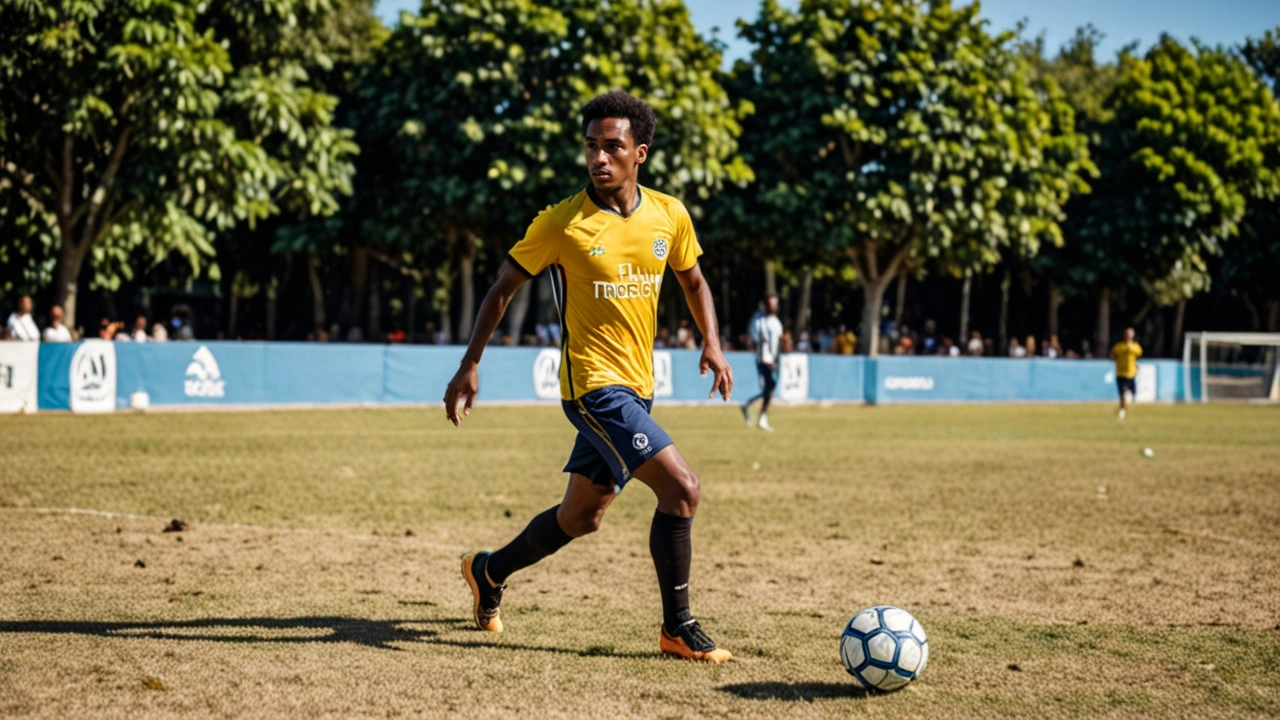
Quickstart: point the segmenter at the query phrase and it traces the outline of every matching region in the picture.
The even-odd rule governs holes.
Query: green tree
[[[338,195],[349,191],[354,146],[348,133],[331,127],[335,98],[312,88],[304,66],[278,53],[299,37],[291,28],[311,26],[311,18],[331,8],[326,0],[229,0],[212,4],[190,0],[31,0],[6,4],[0,12],[0,80],[0,173],[4,178],[2,221],[24,242],[38,234],[56,254],[55,301],[65,306],[68,324],[75,323],[76,293],[85,259],[93,259],[94,285],[112,287],[142,258],[155,263],[175,252],[197,273],[205,268],[214,273],[212,237],[241,223],[252,225],[283,210],[320,214],[334,212]]]
[[[659,134],[651,153],[646,182],[686,199],[695,214],[725,176],[744,177],[749,172],[736,157],[737,115],[718,79],[719,51],[695,33],[686,8],[677,0],[629,0],[604,7],[586,0],[484,0],[462,3],[427,0],[417,16],[404,14],[360,90],[359,138],[376,160],[375,175],[362,178],[379,196],[358,200],[362,236],[452,262],[460,281],[459,338],[468,335],[475,301],[474,271],[486,250],[494,257],[518,238],[538,209],[584,185],[579,122],[582,105],[595,94],[614,88],[627,89],[650,102],[659,116]]]
[[[1280,331],[1280,248],[1280,197],[1255,197],[1249,201],[1239,237],[1227,245],[1220,272],[1222,281],[1231,293],[1239,295],[1250,312],[1253,330]],[[1273,95],[1280,95],[1280,27],[1265,33],[1261,38],[1248,40],[1241,49],[1242,56],[1249,65],[1272,90]],[[1259,303],[1265,307],[1265,322],[1258,308]]]
[[[1104,107],[1113,114],[1103,130],[1095,153],[1101,172],[1094,194],[1070,205],[1070,240],[1095,252],[1084,264],[1105,269],[1097,338],[1100,348],[1109,343],[1106,302],[1108,292],[1124,282],[1139,286],[1159,305],[1179,304],[1209,287],[1209,259],[1220,254],[1225,243],[1237,234],[1250,197],[1273,196],[1277,188],[1280,142],[1280,112],[1271,93],[1240,59],[1223,50],[1194,44],[1190,49],[1165,36],[1142,57],[1121,53],[1116,84]]]
[[[792,241],[848,255],[856,266],[863,293],[862,344],[871,355],[877,351],[880,311],[885,291],[914,257],[960,271],[988,268],[1005,252],[1033,255],[1041,244],[1061,243],[1061,206],[1071,194],[1088,190],[1081,174],[1091,168],[1084,138],[1075,131],[1073,113],[1055,83],[1039,84],[1013,49],[1014,34],[989,35],[979,17],[978,3],[956,9],[948,1],[896,0],[875,3],[852,0],[801,0],[797,11],[788,10],[775,0],[765,0],[755,21],[740,24],[742,34],[755,45],[756,88],[750,95],[766,130],[753,141],[772,162],[756,167],[765,207],[785,218]]]

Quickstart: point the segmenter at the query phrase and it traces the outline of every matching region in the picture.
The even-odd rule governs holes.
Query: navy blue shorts
[[[1123,397],[1126,391],[1132,396],[1136,396],[1136,378],[1124,378],[1117,376],[1117,386],[1120,396]]]
[[[772,368],[768,365],[763,363],[757,362],[757,370],[763,392],[767,394],[772,394],[776,388],[778,377],[777,366],[776,362]]]
[[[562,400],[562,407],[569,420],[579,431],[570,457],[563,471],[585,475],[594,483],[611,487],[616,493],[630,480],[635,469],[673,442],[671,438],[650,416],[653,400],[642,398],[631,389],[619,386],[610,386],[592,391],[574,401]]]

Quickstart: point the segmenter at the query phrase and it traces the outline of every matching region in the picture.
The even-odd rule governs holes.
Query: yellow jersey
[[[523,239],[510,250],[509,259],[531,277],[550,267],[552,285],[560,316],[562,335],[560,379],[562,397],[568,401],[605,386],[627,386],[646,399],[654,394],[653,348],[659,292],[667,264],[679,272],[693,268],[702,252],[686,209],[678,199],[646,188],[638,188],[638,207],[626,218],[604,207],[590,187],[538,214]]]
[[[1115,362],[1117,378],[1132,379],[1137,376],[1137,361],[1143,354],[1142,348],[1136,341],[1130,342],[1123,341],[1115,344],[1111,350],[1111,356]]]

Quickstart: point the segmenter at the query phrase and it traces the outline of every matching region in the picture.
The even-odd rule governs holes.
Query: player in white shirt
[[[8,319],[7,326],[10,337],[14,340],[19,341],[38,342],[40,338],[40,332],[32,316],[33,302],[30,296],[24,295],[19,300],[17,311],[11,314]]]
[[[777,316],[778,298],[772,295],[766,299],[763,313],[758,313],[752,318],[749,329],[751,338],[756,347],[757,369],[762,388],[761,392],[747,400],[740,408],[748,427],[752,426],[750,407],[756,400],[763,400],[758,422],[759,428],[766,431],[773,431],[766,416],[777,382],[780,343],[783,333],[783,326]]]
[[[44,342],[71,342],[72,338],[68,328],[63,324],[64,312],[61,306],[57,305],[53,305],[50,309],[50,317],[51,323],[49,327],[45,329],[43,336]]]

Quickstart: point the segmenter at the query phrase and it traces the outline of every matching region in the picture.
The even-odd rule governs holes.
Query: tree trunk
[[[1278,325],[1280,325],[1280,300],[1271,300],[1267,302],[1268,311],[1266,331],[1272,333],[1277,332]]]
[[[1008,326],[1008,317],[1009,295],[1011,284],[1011,274],[1007,268],[1000,285],[1001,291],[1001,300],[998,331],[999,343],[995,351],[998,354],[1006,353],[1009,347]]]
[[[324,328],[326,323],[325,298],[319,271],[319,258],[313,255],[309,257],[308,268],[312,300],[313,327],[317,331]]]
[[[352,315],[351,322],[352,326],[364,326],[366,318],[367,285],[369,273],[369,249],[361,246],[354,246],[351,250],[349,267],[350,277],[350,287],[352,303]]]
[[[461,303],[458,324],[458,342],[469,341],[473,328],[475,308],[474,268],[477,249],[476,237],[471,232],[466,232],[463,238],[461,251],[459,255],[459,270],[461,297]],[[457,230],[452,229],[449,232],[456,241]]]
[[[270,270],[266,293],[266,315],[265,322],[266,326],[265,333],[267,340],[275,340],[276,334],[277,308],[280,283],[274,265]]]
[[[894,310],[894,324],[900,331],[904,313],[905,300],[908,281],[908,275],[904,273],[897,278],[896,297],[896,304]]]
[[[516,346],[520,345],[523,334],[523,329],[528,311],[531,304],[533,283],[525,282],[519,288],[512,299],[507,311],[507,319],[508,323],[507,332],[512,339],[511,344]]]
[[[1099,292],[1096,332],[1094,354],[1098,357],[1106,357],[1110,344],[1111,333],[1110,324],[1112,294],[1110,288],[1104,288]]]
[[[367,342],[379,342],[383,336],[381,332],[381,313],[379,264],[371,263],[369,267],[369,322],[368,331],[363,338]]]
[[[794,329],[797,343],[801,332],[808,330],[811,302],[813,281],[814,277],[812,269],[805,269],[797,303]]]
[[[766,296],[777,295],[776,270],[776,262],[772,260],[767,260],[764,265],[765,281],[765,290]]]
[[[864,302],[861,332],[861,341],[864,345],[865,353],[868,357],[877,357],[879,352],[879,329],[881,309],[884,295],[893,277],[883,277],[877,282],[870,282],[868,278],[863,278]]]
[[[1251,321],[1251,330],[1258,333],[1261,329],[1261,319],[1257,307],[1250,297],[1248,292],[1242,294],[1242,299],[1250,315]]]
[[[970,333],[969,326],[971,289],[972,283],[972,273],[966,271],[962,287],[962,296],[960,314],[960,326],[958,341],[962,348],[966,347]]]
[[[237,271],[233,277],[231,282],[228,312],[227,339],[232,340],[237,339],[237,324],[239,308],[239,303],[242,286],[243,271]]]
[[[406,299],[406,311],[405,344],[414,344],[417,330],[416,329],[416,315],[417,291],[420,281],[420,276],[408,277]]]
[[[722,326],[726,328],[731,327],[731,287],[730,272],[724,271],[722,275],[721,284],[721,308],[719,320]],[[728,339],[731,343],[734,338],[730,337],[721,339]]]
[[[1059,335],[1059,311],[1064,299],[1063,295],[1059,288],[1051,285],[1049,291],[1048,333],[1051,338]]]
[[[73,241],[63,238],[55,275],[55,304],[61,305],[64,311],[64,324],[69,328],[77,328],[77,302],[78,280],[81,271],[85,253],[77,249]]]
[[[1177,303],[1173,328],[1172,341],[1175,348],[1181,343],[1185,316],[1186,302],[1185,298]]]

